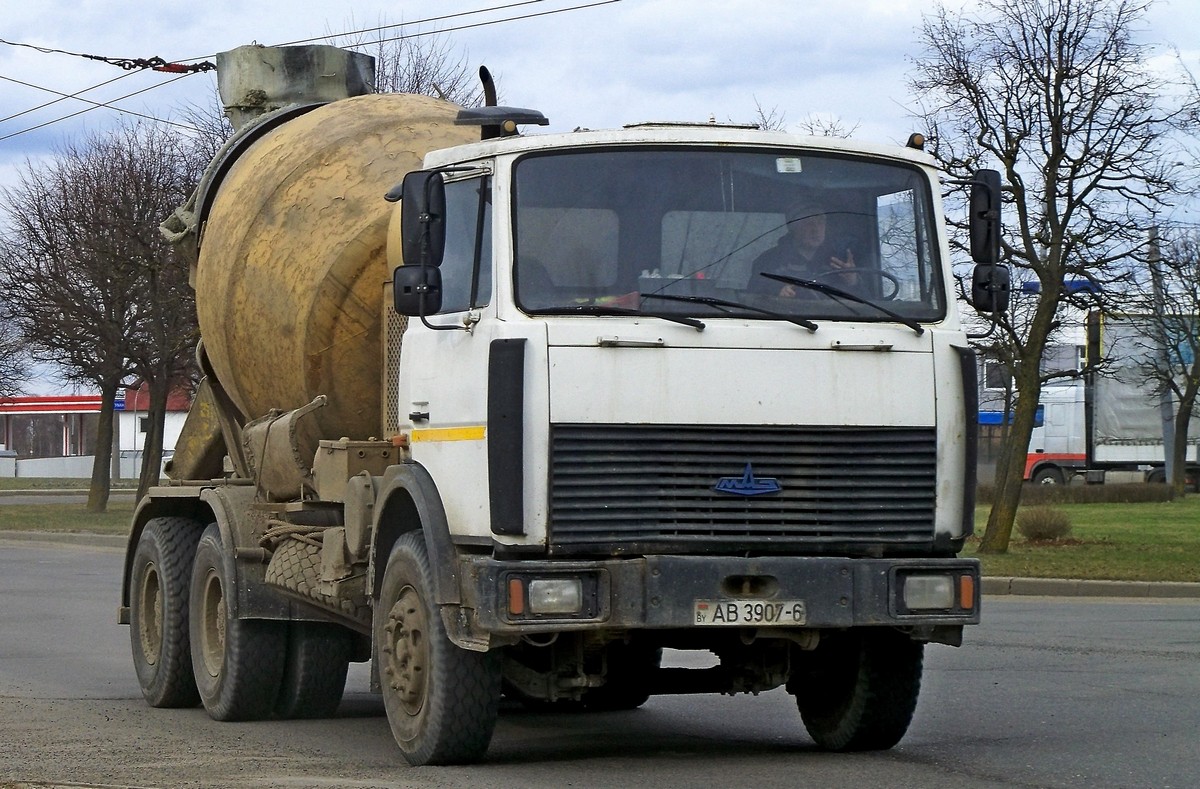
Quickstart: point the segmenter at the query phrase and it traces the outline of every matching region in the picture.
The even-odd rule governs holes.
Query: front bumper
[[[631,629],[674,629],[696,627],[696,601],[802,601],[807,612],[803,629],[847,628],[863,626],[932,627],[978,624],[980,604],[979,561],[972,559],[884,559],[829,557],[768,557],[758,558],[679,556],[672,555],[590,561],[504,560],[480,557],[465,557],[461,568],[462,612],[474,633],[502,637],[542,632]],[[533,579],[564,579],[581,578],[583,604],[574,614],[535,614],[524,601],[512,598]],[[925,577],[942,575],[951,578],[953,599],[950,605],[936,609],[910,610],[904,603],[905,580],[915,575]]]

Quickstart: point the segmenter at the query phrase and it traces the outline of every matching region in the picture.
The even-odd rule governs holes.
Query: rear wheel
[[[394,736],[406,760],[412,765],[469,763],[481,759],[487,750],[496,722],[501,692],[501,670],[497,652],[480,653],[460,649],[449,640],[432,594],[432,577],[423,533],[417,531],[404,534],[394,546],[387,563],[374,615],[375,655],[387,716]]]
[[[147,522],[136,547],[129,578],[130,630],[134,666],[143,695],[152,707],[191,707],[200,702],[193,674],[189,637],[189,584],[196,547],[203,526],[189,519],[177,517],[159,517]]]
[[[820,747],[835,751],[881,750],[891,748],[902,739],[911,721],[919,694],[924,645],[895,630],[849,632],[831,637],[812,652],[802,654],[799,664],[799,675],[794,674],[787,689],[795,695],[805,728]]]
[[[342,700],[353,645],[351,633],[339,625],[319,622],[294,621],[289,625],[286,665],[274,713],[281,718],[324,718],[333,716]]]
[[[214,523],[204,531],[197,546],[190,590],[190,633],[192,660],[196,684],[204,707],[213,719],[225,721],[262,719],[272,716],[283,675],[287,645],[287,622],[235,618],[232,614],[232,601],[237,594],[232,553],[223,546],[218,528]]]

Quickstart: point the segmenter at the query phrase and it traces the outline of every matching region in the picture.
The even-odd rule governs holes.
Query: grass
[[[84,478],[41,478],[19,477],[0,477],[0,491],[61,489],[70,490],[87,490],[90,485],[90,479]],[[137,489],[137,480],[113,480],[111,487],[113,490],[124,489]]]
[[[1087,503],[1061,503],[1053,505],[1067,514],[1073,526],[1071,538],[1055,542],[1027,542],[1014,531],[1008,554],[978,556],[979,537],[970,538],[963,555],[980,557],[985,576],[1076,578],[1080,579],[1200,582],[1200,495],[1170,501]],[[81,504],[0,504],[0,530],[66,532],[127,535],[134,505],[128,497],[111,501],[105,514],[88,513]],[[75,482],[71,487],[87,489],[87,480],[22,480],[23,485],[11,485],[12,479],[0,479],[0,490],[62,487],[64,482]],[[983,535],[989,508],[981,506],[976,511],[976,534]]]
[[[1030,543],[1020,538],[1015,531],[1007,554],[978,556],[979,538],[970,539],[964,554],[981,558],[984,575],[995,576],[1071,578],[1076,579],[1200,582],[1200,496],[1190,496],[1183,499],[1162,502],[1063,504],[1055,506],[1068,515],[1073,526],[1070,539],[1049,543]],[[976,534],[983,535],[989,508],[978,507],[976,513]]]
[[[0,531],[24,531],[128,535],[134,506],[129,496],[120,501],[110,501],[105,513],[87,512],[83,504],[40,503],[36,504],[9,504],[0,502]]]

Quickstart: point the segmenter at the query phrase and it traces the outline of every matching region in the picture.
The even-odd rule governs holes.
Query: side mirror
[[[445,246],[445,220],[446,204],[444,180],[441,172],[415,171],[405,175],[402,185],[401,225],[402,256],[406,266],[439,266],[443,258]]]
[[[975,309],[981,312],[1002,313],[1008,309],[1011,286],[1008,267],[990,263],[983,263],[976,266],[973,273],[970,302]]]
[[[442,281],[440,269],[430,266],[406,265],[395,268],[393,280],[393,297],[395,310],[398,314],[408,316],[422,316],[435,314],[440,311],[442,302]]]
[[[977,171],[971,181],[969,204],[969,231],[971,255],[975,262],[981,264],[997,264],[1000,259],[1001,207],[1001,175],[997,170],[982,169]]]

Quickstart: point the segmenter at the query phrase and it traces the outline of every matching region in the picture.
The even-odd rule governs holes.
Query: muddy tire
[[[438,610],[433,601],[431,573],[423,533],[408,532],[397,541],[388,559],[374,616],[375,655],[388,722],[406,761],[413,765],[470,763],[480,760],[485,754],[495,726],[501,692],[501,672],[498,654],[473,652],[456,647],[447,636]]]
[[[224,548],[217,525],[213,524],[204,531],[197,546],[190,588],[190,636],[193,671],[201,700],[208,714],[216,720],[227,721],[264,719],[273,714],[283,675],[287,648],[287,622],[239,619],[232,616],[229,602],[236,597],[232,551]]]
[[[351,632],[340,626],[331,623],[295,621],[288,627],[288,643],[285,669],[274,713],[281,718],[328,718],[334,715],[342,699],[353,645]]]
[[[161,517],[148,520],[135,549],[129,578],[130,630],[133,661],[143,696],[151,706],[165,708],[194,707],[200,700],[192,670],[189,630],[189,586],[194,558],[203,525],[189,519],[177,517]]]
[[[923,645],[896,631],[882,630],[877,632],[851,633],[832,637],[813,652],[802,654],[800,682],[795,674],[787,689],[795,695],[805,728],[821,748],[833,751],[885,750],[892,747],[902,739],[911,721],[919,694],[923,657]]]

